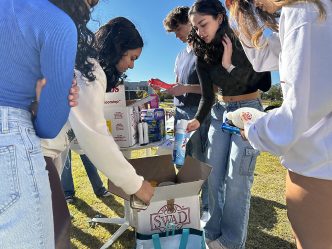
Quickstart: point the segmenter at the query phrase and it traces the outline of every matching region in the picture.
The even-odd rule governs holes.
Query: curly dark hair
[[[91,81],[95,79],[93,72],[93,64],[87,60],[90,58],[97,58],[97,52],[94,47],[95,39],[94,33],[89,30],[86,26],[91,17],[91,10],[87,4],[84,0],[50,0],[54,5],[63,10],[66,14],[70,16],[76,26],[78,35],[78,40],[76,60],[76,69],[80,71],[84,77]],[[98,1],[94,1],[95,5]]]
[[[224,49],[221,40],[226,33],[232,41],[233,45],[240,48],[242,46],[236,41],[238,41],[229,25],[227,15],[225,9],[219,0],[197,0],[191,7],[189,11],[189,17],[194,14],[198,13],[204,15],[210,15],[217,19],[218,15],[222,14],[223,19],[217,31],[214,39],[208,44],[203,41],[198,35],[195,29],[192,29],[188,37],[188,42],[192,43],[194,51],[197,57],[203,59],[209,64],[220,64],[221,62]]]
[[[166,17],[163,21],[163,25],[166,31],[169,32],[173,32],[177,29],[179,25],[183,24],[185,25],[189,22],[188,15],[189,7],[185,6],[179,6],[175,8],[166,16]]]
[[[107,87],[106,91],[109,91],[113,88],[118,84],[123,82],[126,77],[126,75],[120,72],[116,68],[116,66],[125,53],[129,50],[140,48],[144,46],[143,40],[141,36],[133,23],[129,20],[123,17],[116,17],[100,28],[96,33],[96,49],[98,52],[98,58],[99,62],[105,73],[107,77]]]

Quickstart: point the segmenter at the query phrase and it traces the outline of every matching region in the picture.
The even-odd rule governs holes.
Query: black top
[[[232,64],[236,67],[229,73],[222,67],[221,63],[216,65],[207,64],[203,59],[199,58],[197,59],[196,68],[202,90],[202,95],[198,109],[195,117],[201,124],[210,111],[215,99],[213,85],[220,87],[222,96],[234,96],[252,93],[259,89],[263,91],[268,91],[271,86],[271,72],[263,72],[259,73],[254,71],[241,46],[233,44]]]
[[[175,72],[177,76],[178,82],[185,85],[191,84],[190,85],[200,84],[196,70],[196,60],[197,58],[192,50],[188,51],[188,47],[182,50],[177,57],[176,62]],[[174,102],[175,106],[198,106],[201,98],[201,94],[191,93],[186,93],[186,94],[174,97]]]

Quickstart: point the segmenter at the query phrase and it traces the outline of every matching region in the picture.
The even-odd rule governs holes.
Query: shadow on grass
[[[286,206],[278,202],[261,198],[262,197],[253,196],[251,199],[250,219],[250,223],[254,226],[256,227],[260,227],[264,229],[271,229],[278,223],[277,216],[276,208],[286,210]]]
[[[75,238],[88,248],[92,249],[95,248],[100,248],[103,244],[100,240],[88,233],[83,232],[81,229],[74,226],[72,226],[72,229],[71,238]],[[73,243],[71,243],[72,249],[77,248]]]
[[[246,243],[246,249],[296,249],[296,248],[295,244],[293,244],[287,241],[269,234],[265,233],[259,229],[251,229],[250,233],[255,233],[253,238],[248,238],[248,239]]]
[[[95,210],[88,204],[83,200],[79,198],[75,198],[75,202],[73,204],[79,211],[83,213],[90,219],[97,217],[102,218],[118,218],[116,217],[109,217],[105,214],[104,214]],[[117,224],[98,223],[94,224],[100,226],[109,231],[110,234],[114,234],[118,229],[121,226]],[[119,204],[116,200],[110,198],[108,199],[112,199],[105,203],[107,205],[113,205],[112,211],[113,210],[116,202],[117,208],[124,210],[123,209],[123,206]],[[123,211],[121,213],[117,213],[121,219],[124,216]],[[131,238],[131,240],[134,236],[132,233]],[[77,239],[80,238],[78,235]]]
[[[106,205],[106,206],[116,213],[119,217],[123,217],[124,215],[124,207],[122,203],[120,203],[116,200],[114,195],[112,195],[112,196],[99,199]]]
[[[278,222],[278,218],[276,209],[281,209],[286,210],[286,206],[277,202],[269,200],[264,199],[256,196],[252,196],[251,200],[250,219],[248,231],[248,237],[246,245],[246,249],[273,249],[271,248],[280,249],[295,249],[296,245],[280,238],[269,234],[262,230],[270,230],[274,228]]]
[[[87,247],[87,248],[92,249],[98,249],[102,247],[104,243],[109,240],[110,237],[106,239],[106,241],[105,242],[101,242],[97,237],[90,234],[82,231],[83,230],[77,227],[73,226],[72,227],[71,238],[74,238]],[[126,230],[116,241],[115,243],[120,243],[120,245],[125,245],[130,247],[127,248],[134,248],[135,242],[133,239],[135,235],[133,231]],[[117,228],[114,228],[114,225],[107,224],[103,224],[103,227],[108,230],[112,235],[116,232]],[[71,249],[79,249],[72,241],[71,245]],[[109,248],[113,248],[111,245]]]
[[[101,215],[106,217],[106,214],[103,214],[99,212],[97,212],[87,203],[83,200],[77,197],[75,197],[75,202],[71,204],[74,205],[80,212],[84,213],[87,217],[92,218],[96,216],[97,215]],[[119,217],[123,217],[124,213],[124,208],[122,204],[120,203],[112,196],[113,197],[105,197],[100,199],[107,207],[116,213]]]

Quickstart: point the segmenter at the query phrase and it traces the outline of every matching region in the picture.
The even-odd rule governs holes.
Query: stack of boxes
[[[150,109],[141,109],[143,105],[151,101],[152,97],[147,97],[141,100],[135,101],[126,101],[125,94],[125,89],[124,85],[113,88],[111,92],[106,93],[104,103],[104,114],[110,131],[115,141],[120,147],[124,148],[133,146],[138,143],[138,130],[137,126],[140,121],[148,123],[149,142],[154,142],[159,141],[166,136],[165,125],[165,110],[160,108]]]
[[[126,104],[125,93],[125,89],[124,85],[120,85],[119,87],[113,88],[111,92],[106,93],[104,103],[104,114],[110,131],[116,143],[121,147],[129,147],[135,145],[137,142],[137,125],[139,121],[139,110],[138,105],[135,105],[135,103],[128,105]]]
[[[168,223],[175,224],[177,229],[184,228],[191,228],[200,229],[200,212],[199,193],[202,185],[210,173],[211,169],[208,165],[190,157],[186,157],[184,165],[178,173],[176,172],[173,164],[171,155],[161,155],[163,156],[131,159],[129,161],[133,166],[138,174],[144,177],[144,179],[156,185],[155,192],[150,204],[146,210],[140,210],[129,208],[129,224],[134,227],[137,232],[145,234],[153,234],[165,231]],[[150,97],[134,102],[129,105],[126,104],[124,86],[120,86],[112,92],[106,94],[105,103],[105,115],[110,129],[115,140],[120,147],[129,147],[135,145],[138,141],[138,122],[146,122],[148,126],[149,142],[154,142],[159,141],[166,136],[165,125],[165,111],[161,108],[146,109],[146,107],[141,109],[142,104],[146,103],[152,99]],[[109,181],[108,187],[112,193],[129,201],[130,197],[119,188]],[[174,184],[169,185],[161,184],[166,182]]]

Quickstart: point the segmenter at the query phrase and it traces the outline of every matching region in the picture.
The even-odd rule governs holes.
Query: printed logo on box
[[[115,112],[114,115],[114,119],[123,119],[124,113],[122,112]]]
[[[124,129],[124,125],[122,124],[116,124],[116,125],[115,129],[116,127],[116,131],[123,131]]]
[[[116,135],[118,136],[114,136],[114,140],[117,142],[126,142],[127,140],[127,138],[122,135]]]
[[[112,92],[119,92],[120,91],[119,87],[114,87],[116,88],[112,88],[111,91]]]
[[[106,100],[108,101],[104,101],[104,104],[119,104],[121,100]]]
[[[175,224],[176,228],[177,229],[181,229],[183,225],[189,224],[191,223],[190,218],[190,208],[188,207],[182,207],[176,204],[172,205],[172,210],[170,210],[168,205],[163,206],[157,213],[150,214],[150,219],[151,231],[159,230],[161,232],[165,232],[166,230],[167,224],[171,223]]]

